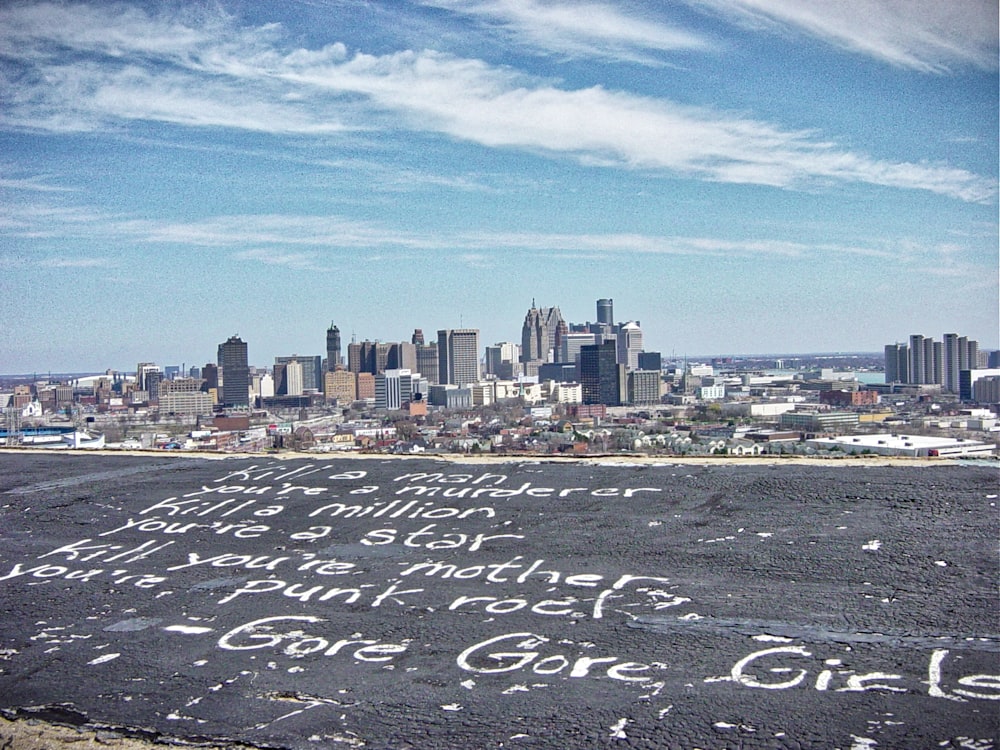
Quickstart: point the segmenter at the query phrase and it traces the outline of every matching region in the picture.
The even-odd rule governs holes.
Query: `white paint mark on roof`
[[[87,664],[90,665],[97,665],[111,661],[119,657],[121,653],[108,653],[94,659]]]

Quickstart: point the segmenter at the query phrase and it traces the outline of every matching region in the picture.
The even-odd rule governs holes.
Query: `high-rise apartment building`
[[[909,383],[909,349],[906,344],[889,344],[884,347],[885,359],[885,383]]]
[[[479,364],[479,329],[443,329],[438,331],[438,379],[441,384],[452,384],[462,387],[480,380]]]
[[[978,342],[956,333],[948,333],[943,335],[943,341],[935,341],[931,338],[916,334],[909,336],[909,345],[893,344],[885,345],[885,382],[890,383],[900,383],[922,385],[940,385],[944,391],[958,394],[962,392],[961,380],[963,372],[977,369],[980,360]]]
[[[943,385],[945,390],[954,393],[960,393],[960,372],[964,370],[973,370],[979,368],[979,359],[978,342],[954,333],[944,334],[943,341],[943,364],[944,376]]]
[[[326,336],[327,364],[327,371],[333,372],[342,365],[341,354],[341,338],[339,328],[332,323],[327,331]]]
[[[249,407],[249,389],[250,383],[247,344],[235,334],[225,342],[219,345],[218,360],[222,375],[222,383],[221,404],[225,407]]]

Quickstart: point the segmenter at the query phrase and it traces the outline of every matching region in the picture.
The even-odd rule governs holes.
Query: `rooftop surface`
[[[524,461],[467,464],[425,459],[304,459],[62,455],[0,453],[0,608],[0,709],[7,718],[30,717],[140,740],[291,749],[325,747],[746,747],[958,747],[969,740],[999,742],[1000,650],[995,542],[999,534],[997,467],[843,460],[826,464]]]

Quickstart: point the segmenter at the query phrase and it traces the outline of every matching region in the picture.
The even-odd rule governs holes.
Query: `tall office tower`
[[[885,358],[885,383],[909,383],[909,349],[907,345],[897,343],[884,346]]]
[[[642,331],[637,322],[632,321],[620,327],[617,336],[617,355],[619,364],[624,364],[628,370],[638,369],[638,356],[642,349]]]
[[[222,372],[222,387],[221,402],[224,407],[249,407],[249,388],[250,384],[247,343],[241,340],[238,335],[234,335],[225,342],[219,345],[219,362]]]
[[[558,362],[573,362],[579,365],[581,346],[596,344],[595,334],[588,332],[569,332],[561,340]]]
[[[436,384],[440,381],[438,373],[439,365],[437,344],[434,341],[429,344],[423,345],[416,345],[416,370],[426,378],[429,383]]]
[[[140,362],[137,366],[135,386],[137,390],[148,390],[147,377],[148,373],[155,372],[159,373],[159,367],[153,363]]]
[[[416,345],[408,342],[400,342],[388,344],[388,355],[385,370],[393,369],[398,370],[405,369],[413,371],[417,371],[416,350]]]
[[[285,363],[285,394],[291,396],[301,396],[304,391],[304,369],[301,362],[293,359]]]
[[[363,372],[374,374],[384,370],[388,359],[389,345],[378,342],[366,341],[360,343],[352,342],[348,347],[348,369],[352,372],[358,373]]]
[[[302,367],[302,386],[304,391],[314,390],[318,391],[322,390],[323,380],[322,359],[321,355],[299,355],[295,354],[290,356],[281,356],[275,357],[275,365],[286,365],[294,360]],[[279,387],[279,393],[285,393]]]
[[[519,360],[519,346],[512,342],[499,342],[493,346],[486,348],[486,373],[501,379],[514,379],[514,363]]]
[[[608,341],[603,343],[583,346],[581,350],[580,370],[584,404],[603,404],[609,406],[619,406],[624,404],[626,400],[625,390],[627,386],[624,365],[617,364],[617,344],[613,341]]]
[[[540,312],[535,306],[533,301],[532,306],[527,313],[522,325],[521,346],[521,362],[543,361],[543,353],[547,347],[547,332],[542,323]]]
[[[613,299],[597,299],[597,323],[610,326],[614,326],[613,305]]]
[[[210,390],[219,388],[219,369],[217,364],[213,363],[206,363],[201,369],[201,375],[204,380],[203,389],[206,392]]]
[[[411,338],[411,343],[416,346],[421,346],[425,345],[425,340],[423,332],[421,328],[416,328]]]
[[[148,394],[148,398],[150,402],[155,402],[159,401],[160,385],[162,381],[162,375],[159,369],[146,372],[145,389]]]
[[[479,367],[479,329],[443,329],[438,331],[438,379],[440,384],[452,384],[461,387],[478,382],[480,378]]]
[[[356,374],[365,371],[363,368],[363,355],[362,344],[357,342],[351,342],[348,346],[348,370]]]
[[[522,328],[522,337],[521,362],[552,362],[557,358],[562,337],[568,334],[568,327],[564,320],[558,307],[542,308],[537,308],[533,299],[532,306],[527,313]]]
[[[327,366],[327,370],[331,372],[335,370],[342,365],[341,354],[341,340],[339,328],[332,323],[326,334]]]

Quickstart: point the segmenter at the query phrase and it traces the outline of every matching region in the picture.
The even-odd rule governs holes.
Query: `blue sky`
[[[996,2],[973,0],[710,0],[575,2],[530,0],[216,2],[4,2],[0,14],[0,373],[132,369],[137,361],[194,365],[214,360],[217,344],[237,332],[248,342],[252,364],[269,364],[276,355],[323,353],[330,321],[349,339],[409,340],[414,328],[478,327],[484,344],[518,339],[528,306],[558,306],[570,322],[594,321],[596,298],[614,298],[616,320],[640,320],[647,349],[675,355],[874,350],[916,332],[935,337],[953,331],[998,347],[998,99]]]

